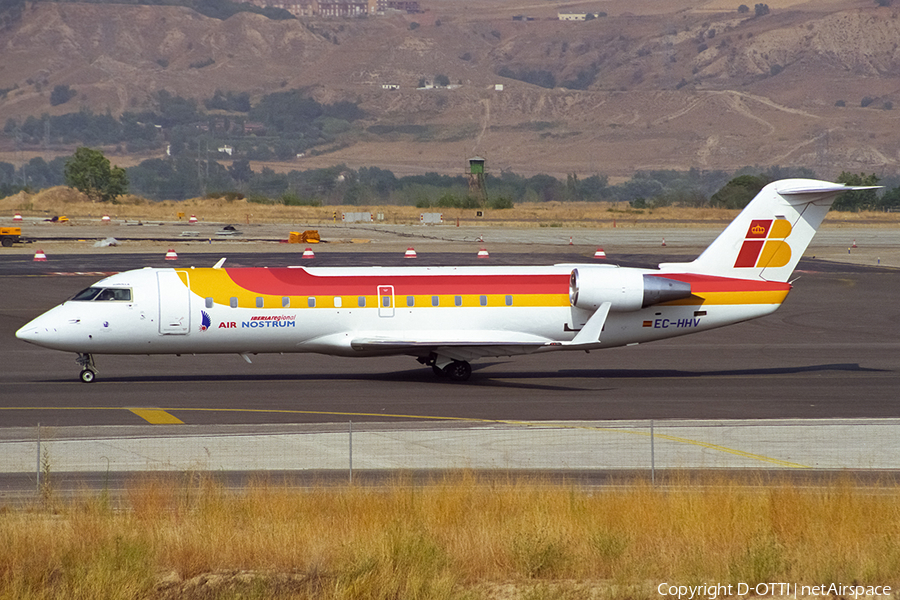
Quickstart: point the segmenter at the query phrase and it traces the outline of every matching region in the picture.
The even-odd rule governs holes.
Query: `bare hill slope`
[[[31,4],[21,21],[0,32],[0,89],[12,89],[0,102],[2,118],[71,112],[80,108],[117,113],[145,108],[153,92],[162,88],[186,97],[207,98],[217,89],[250,92],[255,97],[284,88],[305,87],[320,101],[355,100],[370,117],[330,153],[281,165],[284,169],[327,165],[380,166],[401,174],[430,170],[459,172],[467,155],[486,155],[489,168],[532,172],[627,175],[640,168],[731,169],[746,165],[806,166],[829,178],[844,170],[893,173],[900,163],[900,46],[900,19],[896,10],[867,1],[771,2],[772,13],[759,17],[721,6],[725,0],[688,5],[678,0],[646,0],[566,5],[565,10],[605,10],[609,16],[586,22],[560,22],[555,17],[562,4],[433,1],[425,14],[348,20],[274,21],[244,12],[222,22],[181,8],[63,3]],[[78,92],[67,104],[50,107],[49,90],[63,83]],[[418,80],[446,74],[456,89],[415,90]],[[509,76],[559,85],[548,89]],[[400,84],[397,91],[381,89],[384,83]],[[514,15],[533,16],[531,21],[512,20]]]

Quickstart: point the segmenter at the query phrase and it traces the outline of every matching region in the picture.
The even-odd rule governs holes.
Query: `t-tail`
[[[764,187],[739,215],[699,257],[690,263],[665,263],[660,265],[661,270],[671,272],[676,271],[743,279],[787,282],[836,197],[845,191],[873,189],[873,187],[850,186],[811,179],[786,179],[771,183]]]

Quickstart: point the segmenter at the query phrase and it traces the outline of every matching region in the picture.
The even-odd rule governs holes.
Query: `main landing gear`
[[[435,375],[439,377],[447,377],[456,382],[460,382],[468,380],[472,373],[471,365],[466,361],[456,360],[448,361],[433,354],[427,357],[421,357],[417,359],[420,363],[431,366]]]
[[[453,361],[443,369],[444,374],[454,381],[465,381],[469,379],[472,373],[471,365],[465,361]]]
[[[76,362],[82,369],[79,376],[81,381],[85,383],[90,383],[94,381],[97,371],[92,355],[79,353]]]

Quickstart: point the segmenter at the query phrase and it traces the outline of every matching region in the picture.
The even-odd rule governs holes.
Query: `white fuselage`
[[[772,313],[790,288],[784,283],[775,293],[736,291],[706,293],[698,292],[685,299],[639,308],[613,305],[599,337],[588,346],[553,345],[571,342],[595,310],[572,305],[568,284],[573,264],[549,267],[361,268],[296,269],[252,269],[263,274],[298,275],[319,280],[304,289],[303,281],[288,282],[282,291],[266,279],[258,290],[227,275],[243,269],[141,269],[113,275],[95,284],[96,288],[130,290],[129,299],[68,300],[22,327],[16,336],[40,346],[86,354],[274,353],[311,352],[347,356],[398,354],[424,354],[442,347],[478,348],[478,356],[494,356],[553,350],[605,348],[657,340],[718,327]],[[649,270],[578,264],[578,270],[595,272],[597,280],[616,279],[607,294],[615,296],[621,275],[672,275]]]

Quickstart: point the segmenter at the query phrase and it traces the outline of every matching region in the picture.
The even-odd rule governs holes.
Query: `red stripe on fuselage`
[[[409,275],[365,275],[327,276],[313,275],[302,269],[272,268],[227,269],[228,274],[235,283],[244,289],[263,295],[285,296],[304,295],[360,295],[373,293],[377,286],[390,285],[394,287],[394,293],[399,295],[496,294],[568,294],[569,274],[515,275],[510,274],[484,275],[461,274]]]

